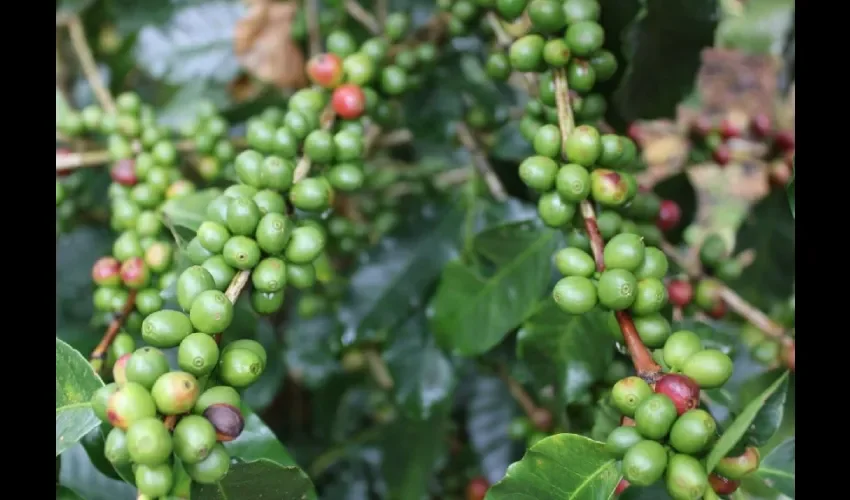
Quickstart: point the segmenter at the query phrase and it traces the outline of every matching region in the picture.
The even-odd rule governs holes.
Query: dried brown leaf
[[[265,0],[251,2],[248,12],[236,25],[234,40],[234,51],[246,71],[261,81],[283,88],[291,89],[304,87],[308,83],[305,71],[305,60],[300,48],[290,37],[291,28],[297,9],[296,2],[272,2]]]

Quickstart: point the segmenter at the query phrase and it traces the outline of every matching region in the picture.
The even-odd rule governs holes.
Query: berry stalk
[[[478,172],[484,179],[490,193],[498,202],[503,202],[508,199],[508,195],[504,187],[481,150],[472,132],[464,122],[460,121],[456,125],[456,132],[460,141],[469,152],[472,158],[473,164]]]
[[[115,102],[110,92],[103,83],[95,61],[87,41],[85,31],[79,16],[75,15],[69,19],[68,24],[69,33],[73,48],[82,66],[83,72],[97,99],[101,105],[108,113],[113,114],[116,112],[116,107]]]
[[[793,340],[787,336],[784,328],[772,320],[763,312],[748,302],[727,286],[721,282],[719,296],[731,309],[768,335],[777,339],[787,346],[793,344]],[[692,280],[698,280],[706,277],[699,264],[691,264],[696,260],[690,260],[677,251],[675,247],[666,241],[662,241],[660,247],[671,260],[681,267]]]
[[[132,289],[129,293],[126,303],[122,311],[112,320],[100,342],[90,355],[90,363],[96,373],[99,373],[103,366],[107,351],[109,347],[121,329],[124,322],[135,306],[136,290]]]
[[[661,372],[661,368],[653,359],[651,353],[641,340],[630,316],[627,311],[617,311],[615,315],[635,369],[639,376],[652,384]],[[555,93],[562,146],[562,151],[566,151],[567,140],[575,126],[573,114],[569,100],[569,88],[565,70],[559,68],[554,75],[556,93]],[[580,210],[590,242],[597,272],[602,272],[605,268],[603,259],[604,241],[598,227],[594,208],[590,201],[586,200],[580,203]]]
[[[381,35],[381,28],[376,18],[367,11],[355,0],[345,0],[344,5],[346,11],[351,17],[365,28],[373,35]]]

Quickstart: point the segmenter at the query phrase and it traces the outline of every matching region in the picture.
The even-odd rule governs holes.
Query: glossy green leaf
[[[456,254],[465,212],[456,207],[446,207],[439,209],[433,206],[426,206],[410,220],[404,223],[402,229],[384,238],[377,248],[369,252],[364,262],[360,264],[350,280],[349,292],[341,305],[339,317],[346,327],[341,340],[346,346],[365,341],[382,339],[388,330],[409,316],[411,311],[421,306],[427,293],[439,275],[444,263]]]
[[[429,480],[437,467],[437,461],[446,449],[445,433],[448,422],[448,404],[436,411],[426,420],[400,418],[382,433],[381,447],[383,451],[382,472],[387,485],[388,498],[408,499],[412,500],[426,498]]]
[[[521,135],[517,121],[511,120],[499,129],[496,133],[493,146],[489,151],[490,156],[499,160],[519,162],[534,154],[531,144]]]
[[[170,200],[164,203],[161,208],[161,214],[165,223],[171,226],[185,228],[195,232],[198,228],[206,219],[206,210],[209,203],[221,194],[221,190],[214,188],[199,191],[183,197]]]
[[[241,2],[216,1],[186,6],[174,12],[165,24],[145,26],[139,33],[136,48],[136,58],[140,67],[156,78],[171,84],[182,84],[199,80],[212,80],[226,84],[239,73],[239,63],[233,51],[234,26],[245,11]]]
[[[786,372],[756,398],[749,403],[726,429],[720,437],[706,458],[706,467],[709,472],[713,470],[717,463],[729,453],[742,438],[752,431],[751,427],[755,424],[761,423],[766,426],[767,430],[757,432],[755,439],[761,440],[769,432],[771,436],[780,425],[785,398],[784,394],[787,390],[788,378],[789,374]],[[774,396],[779,392],[782,396]],[[776,404],[780,399],[780,403]]]
[[[719,3],[714,0],[646,0],[644,14],[639,16],[627,34],[625,42],[628,56],[627,69],[620,86],[615,95],[614,103],[623,119],[628,123],[637,119],[647,119],[674,116],[676,107],[692,90],[701,61],[701,51],[713,45],[714,33],[719,17]]]
[[[89,432],[100,424],[100,420],[96,417],[89,402],[95,391],[104,385],[87,360],[77,351],[60,339],[56,338],[56,452],[57,456],[78,442]]]
[[[391,342],[382,354],[395,384],[393,389],[395,401],[410,419],[429,419],[435,406],[440,405],[450,398],[456,385],[454,367],[446,355],[437,347],[429,329],[427,320],[423,314],[416,314],[399,328],[394,329]]]
[[[525,239],[529,233],[535,236],[510,259],[504,258],[493,274],[486,277],[456,261],[448,264],[443,271],[433,304],[434,312],[432,323],[439,344],[446,349],[464,356],[478,355],[487,351],[499,343],[509,331],[517,327],[533,312],[538,301],[548,286],[551,276],[551,257],[557,245],[557,233],[546,228],[530,229],[524,223],[510,224],[510,231],[504,232],[502,241],[507,242],[513,238]]]
[[[672,500],[672,497],[668,493],[663,481],[659,481],[647,487],[628,487],[620,496],[616,497],[619,500]],[[707,496],[703,500],[709,500]]]
[[[537,500],[608,500],[612,495],[621,476],[616,467],[616,462],[605,449],[605,444],[582,436],[571,434],[556,434],[540,441],[528,450],[522,460],[511,465],[504,479],[490,488],[484,500],[505,500],[519,498],[533,498]]]
[[[91,462],[82,446],[74,446],[61,455],[62,460],[59,483],[75,492],[86,500],[132,500],[136,498],[135,489],[132,485],[120,480],[113,479],[102,474]]]
[[[293,458],[271,430],[266,425],[251,409],[243,405],[242,410],[245,426],[242,433],[238,438],[225,444],[231,455],[245,462],[252,462],[262,459],[270,461],[282,466],[298,466]]]
[[[767,485],[771,487],[792,499],[795,498],[795,475],[796,438],[792,437],[779,445],[764,457],[756,474],[758,478],[764,481]]]
[[[468,386],[469,394],[462,397],[466,404],[466,428],[470,446],[474,451],[483,474],[490,483],[494,484],[503,478],[508,467],[514,459],[513,450],[514,443],[508,434],[510,423],[516,415],[516,405],[505,383],[498,377],[478,374]]]
[[[296,316],[286,326],[284,341],[286,345],[285,354],[286,364],[289,371],[296,379],[301,381],[307,388],[319,388],[332,376],[340,371],[340,365],[336,353],[339,336],[342,331],[342,326],[335,316],[320,316],[309,319],[303,319]]]
[[[735,240],[736,251],[754,250],[756,257],[753,263],[745,268],[739,278],[727,284],[744,298],[758,307],[767,309],[777,302],[786,300],[792,295],[795,272],[795,221],[788,208],[787,195],[780,190],[773,190],[752,208],[738,230]]]
[[[498,266],[508,264],[519,256],[530,246],[535,244],[543,236],[549,236],[551,231],[540,226],[534,214],[535,219],[530,219],[507,222],[498,222],[494,225],[484,229],[473,237],[473,248],[477,254]]]
[[[302,470],[294,466],[282,466],[271,461],[265,459],[249,463],[239,463],[232,465],[230,470],[223,480],[216,484],[208,485],[193,484],[191,495],[191,500],[221,500],[273,498],[277,500],[305,500],[313,489],[311,481]]]
[[[537,310],[524,324],[517,337],[517,356],[526,363],[539,387],[554,383],[556,387],[556,393],[566,405],[577,401],[596,382],[602,378],[613,358],[614,344],[612,337],[607,332],[605,318],[602,313],[595,310],[583,315],[570,315],[563,312],[550,296],[540,303]]]

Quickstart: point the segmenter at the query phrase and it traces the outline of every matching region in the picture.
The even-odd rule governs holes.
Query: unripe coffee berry
[[[652,389],[649,384],[639,377],[633,376],[622,379],[617,382],[612,389],[611,396],[614,405],[624,416],[633,417],[638,406],[646,399],[652,395]]]
[[[199,395],[199,387],[197,379],[192,375],[188,373],[179,371],[166,373],[158,379],[151,390],[151,394],[159,412],[165,415],[175,415],[188,412],[194,407]]]
[[[132,355],[133,354],[125,354],[118,358],[118,359],[115,363],[112,371],[113,379],[118,386],[122,386],[126,384],[127,381],[126,370],[127,363]]]
[[[156,407],[153,399],[150,394],[145,388],[138,384],[128,382],[117,391],[110,396],[107,405],[107,419],[112,426],[120,429],[125,430],[134,422],[147,418],[153,418],[156,414]]]
[[[697,459],[692,456],[684,454],[675,454],[669,460],[665,481],[668,493],[676,500],[697,500],[703,497],[704,493],[708,488],[708,476],[704,466]]]
[[[175,455],[184,463],[189,464],[197,463],[205,459],[216,445],[216,432],[213,426],[206,418],[195,415],[189,415],[181,418],[175,427],[172,436]]]
[[[229,470],[231,457],[222,444],[219,443],[214,446],[207,457],[203,460],[194,464],[186,464],[185,468],[190,477],[195,481],[201,484],[215,484],[225,476]]]
[[[116,286],[120,284],[121,280],[120,272],[121,264],[118,260],[112,257],[102,257],[95,262],[92,269],[92,278],[95,284],[99,286]]]
[[[694,354],[686,360],[682,367],[682,374],[692,379],[702,388],[710,389],[720,387],[731,377],[733,370],[733,363],[730,357],[721,351],[714,349],[707,349]]]
[[[145,418],[130,425],[126,433],[127,447],[132,461],[137,464],[153,466],[164,463],[172,453],[173,444],[170,432],[165,426],[162,420],[155,418]]]
[[[211,405],[203,412],[203,416],[210,422],[215,430],[217,440],[221,442],[226,442],[231,441],[239,437],[243,430],[245,422],[241,412],[237,407],[227,404],[219,403]]]
[[[623,457],[622,470],[624,477],[630,484],[638,486],[648,486],[659,480],[662,476],[667,466],[668,454],[664,447],[656,441],[650,440],[645,440],[636,444],[629,449]]]
[[[169,371],[169,366],[168,361],[164,353],[158,349],[148,346],[136,350],[127,361],[126,372],[127,381],[137,383],[150,391],[157,379]]]
[[[760,454],[757,448],[750,446],[749,445],[741,455],[722,458],[717,464],[715,468],[716,473],[726,478],[737,481],[758,470],[760,463]]]
[[[342,59],[338,55],[331,53],[317,54],[309,60],[306,65],[306,72],[309,79],[315,84],[327,89],[333,88],[340,84],[344,76]]]
[[[336,88],[333,93],[331,98],[331,102],[334,112],[341,117],[348,120],[353,120],[358,118],[362,115],[366,108],[366,97],[363,91],[358,85],[350,84],[345,84]]]
[[[640,404],[635,411],[634,419],[636,423],[635,427],[645,438],[656,440],[660,440],[666,436],[670,430],[677,417],[677,411],[675,406],[670,398],[662,394],[653,394]]]
[[[696,382],[686,376],[678,374],[665,374],[655,383],[655,392],[666,396],[672,400],[676,408],[678,414],[681,415],[688,411],[697,407],[699,403],[700,395],[700,389]]]

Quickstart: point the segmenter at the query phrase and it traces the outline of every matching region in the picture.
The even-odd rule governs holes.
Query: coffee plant
[[[782,499],[795,497],[794,5],[791,1],[565,0],[236,0],[121,2],[114,0],[57,1],[56,214],[57,253],[56,430],[56,499],[467,499]],[[757,178],[757,195],[741,194],[734,173]],[[732,221],[712,225],[706,215],[737,207]],[[725,178],[719,187],[700,181],[707,170]]]

